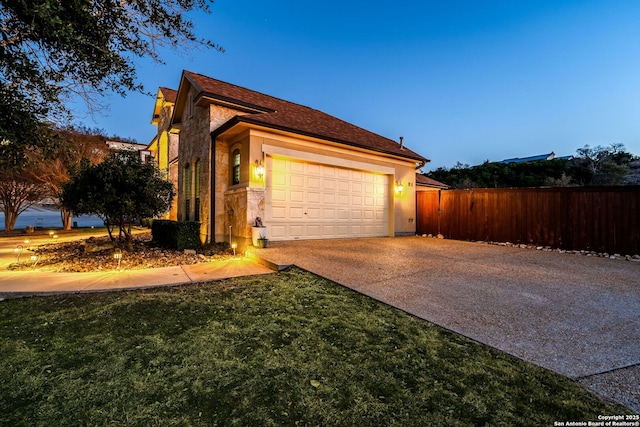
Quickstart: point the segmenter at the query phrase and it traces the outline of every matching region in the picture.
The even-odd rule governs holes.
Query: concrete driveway
[[[278,242],[255,252],[259,257],[278,265],[296,265],[453,331],[574,379],[594,391],[640,412],[640,262],[626,261],[475,243],[417,237]]]

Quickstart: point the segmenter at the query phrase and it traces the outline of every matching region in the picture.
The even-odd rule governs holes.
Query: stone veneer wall
[[[227,216],[225,226],[227,233],[224,240],[228,241],[229,237],[229,226],[232,226],[231,234],[233,239],[238,245],[241,248],[251,244],[252,230],[256,217],[264,218],[265,204],[265,190],[261,188],[249,188],[245,187],[227,191],[224,200],[224,208]]]
[[[193,106],[193,116],[189,118],[189,105],[184,108],[181,122],[180,139],[178,150],[179,161],[178,182],[178,220],[185,220],[185,198],[183,191],[185,179],[184,174],[184,167],[189,163],[191,174],[195,173],[195,161],[200,159],[201,173],[200,177],[192,177],[192,190],[189,217],[190,221],[194,219],[195,211],[195,180],[200,179],[200,203],[201,241],[209,241],[209,222],[208,207],[210,203],[209,185],[210,157],[210,120],[208,108]],[[193,99],[196,95],[195,90],[191,88],[189,93]]]

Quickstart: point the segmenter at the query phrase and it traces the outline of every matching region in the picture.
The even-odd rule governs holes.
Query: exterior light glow
[[[33,262],[32,270],[33,268],[34,270],[39,260],[39,256],[37,255],[32,255],[30,258],[31,262]]]
[[[256,168],[255,170],[257,175],[259,179],[262,179],[264,177],[265,171],[264,165],[263,165],[261,160],[255,160]]]
[[[398,193],[402,193],[404,189],[404,187],[402,181],[396,181],[396,192]]]
[[[237,243],[233,243],[232,242],[231,247],[233,250],[233,255],[235,258],[236,254]]]

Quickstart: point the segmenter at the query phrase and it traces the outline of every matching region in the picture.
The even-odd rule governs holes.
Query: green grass
[[[625,408],[603,403],[570,380],[464,338],[306,272],[296,269],[276,274],[234,279],[204,285],[120,293],[90,294],[8,300],[0,303],[0,426],[227,426],[314,425],[333,426],[551,426],[555,420],[595,420],[598,414],[632,413]]]

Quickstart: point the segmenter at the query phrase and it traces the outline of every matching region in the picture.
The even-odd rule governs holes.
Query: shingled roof
[[[236,106],[249,114],[236,116],[215,130],[214,134],[218,135],[235,126],[242,123],[255,125],[285,131],[347,145],[403,157],[421,162],[429,162],[426,158],[392,140],[369,131],[312,108],[280,99],[238,86],[185,70],[182,75],[200,92],[199,96],[207,99],[214,103]]]
[[[438,181],[417,172],[416,177],[416,185],[421,186],[438,188],[442,188],[443,189],[448,188],[448,185]]]
[[[175,103],[176,102],[177,92],[176,90],[165,87],[160,87],[159,90],[163,93],[164,97],[167,102]]]

